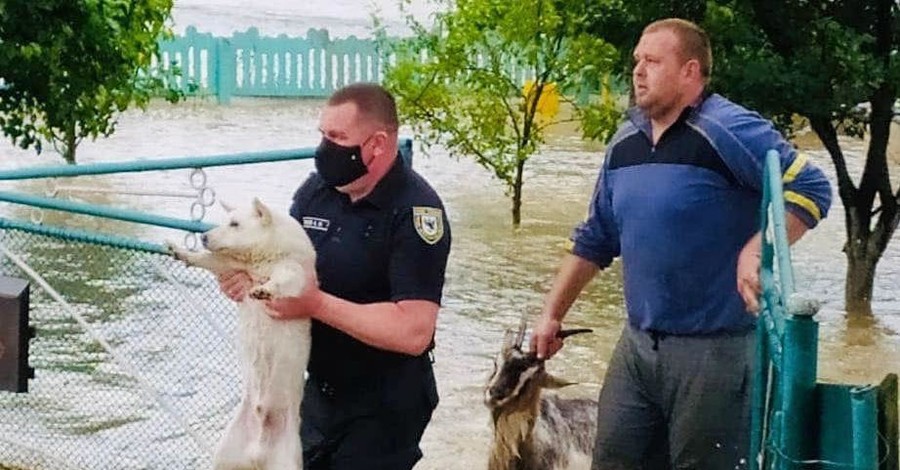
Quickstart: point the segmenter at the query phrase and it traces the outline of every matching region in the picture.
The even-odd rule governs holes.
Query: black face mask
[[[324,137],[315,152],[315,164],[317,172],[330,187],[338,187],[346,185],[354,181],[369,172],[362,160],[362,150],[360,145],[349,147],[342,146]]]

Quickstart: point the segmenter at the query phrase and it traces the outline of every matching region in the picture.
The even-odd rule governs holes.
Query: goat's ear
[[[552,375],[548,373],[544,375],[542,386],[544,388],[553,389],[557,389],[576,384],[576,382],[569,382]]]

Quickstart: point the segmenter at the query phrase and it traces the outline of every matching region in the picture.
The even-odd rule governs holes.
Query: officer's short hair
[[[349,102],[356,104],[359,111],[364,119],[372,120],[392,131],[396,131],[399,126],[396,103],[392,95],[381,85],[374,83],[355,83],[344,87],[334,92],[328,100],[326,105],[333,106],[339,105]]]
[[[671,30],[679,39],[681,52],[686,60],[695,59],[699,62],[701,74],[708,83],[711,74],[713,62],[709,36],[701,27],[690,21],[678,18],[668,18],[655,21],[645,27],[642,34],[646,34],[663,30]]]

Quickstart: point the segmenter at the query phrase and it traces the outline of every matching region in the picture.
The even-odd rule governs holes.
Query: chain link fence
[[[31,283],[30,324],[37,329],[30,347],[30,364],[36,369],[27,394],[0,392],[0,470],[77,469],[190,469],[210,467],[213,447],[239,399],[239,380],[233,336],[237,308],[220,293],[212,274],[185,265],[167,256],[7,229],[0,231],[0,244],[14,255],[0,258],[0,274],[25,279]],[[19,258],[45,279],[52,290],[45,289],[13,260]]]

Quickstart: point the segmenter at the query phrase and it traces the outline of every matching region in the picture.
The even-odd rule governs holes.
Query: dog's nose
[[[204,247],[206,248],[208,239],[207,234],[204,233],[199,236]]]

